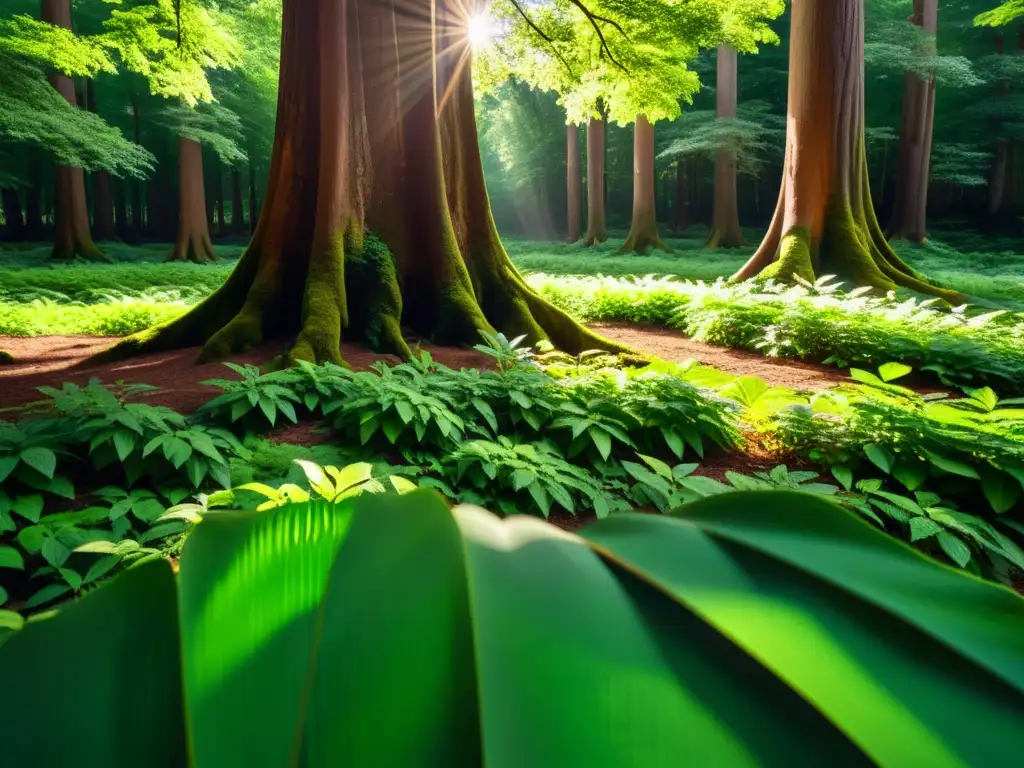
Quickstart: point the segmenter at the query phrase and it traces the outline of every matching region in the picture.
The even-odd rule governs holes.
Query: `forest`
[[[1011,768],[1024,756],[1024,0],[0,0],[0,685],[0,763],[17,768],[305,766],[476,767],[884,766],[888,768]]]

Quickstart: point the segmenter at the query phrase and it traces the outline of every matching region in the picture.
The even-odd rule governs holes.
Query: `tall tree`
[[[600,244],[608,239],[606,213],[605,169],[606,145],[606,125],[603,117],[591,116],[588,121],[587,136],[587,229],[583,244],[588,246]]]
[[[489,209],[476,133],[468,35],[470,8],[436,0],[361,1],[351,0],[285,0],[278,116],[270,180],[254,240],[225,285],[196,308],[170,324],[129,338],[101,357],[108,359],[134,353],[203,343],[202,360],[220,357],[255,346],[271,335],[294,340],[283,360],[339,361],[342,333],[384,351],[410,355],[401,326],[439,343],[464,344],[476,340],[480,328],[550,340],[570,351],[613,345],[592,334],[527,287],[501,246]],[[381,241],[366,236],[368,226]]]
[[[567,241],[572,244],[579,240],[581,235],[581,181],[579,129],[575,123],[569,123],[566,130],[567,158]]]
[[[637,115],[634,125],[634,142],[633,205],[631,225],[628,235],[619,253],[637,252],[642,254],[651,248],[669,250],[660,239],[656,215],[655,198],[655,171],[654,126],[645,115]]]
[[[835,274],[857,285],[889,290],[899,285],[957,301],[963,297],[933,285],[897,258],[881,230],[873,208],[867,173],[864,133],[864,0],[794,0],[791,19],[790,76],[785,171],[775,215],[762,245],[733,279],[746,279],[759,273],[786,281],[799,277],[812,282],[821,274]]]
[[[724,247],[731,248],[746,245],[740,226],[737,195],[737,159],[735,150],[730,147],[721,147],[715,156],[715,178],[714,217],[712,229],[706,246],[710,248]],[[738,77],[738,58],[736,48],[725,43],[717,48],[717,83],[716,96],[717,102],[716,117],[720,120],[731,120],[737,117]]]

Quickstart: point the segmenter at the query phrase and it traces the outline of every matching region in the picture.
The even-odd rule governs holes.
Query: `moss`
[[[830,206],[826,216],[821,248],[821,264],[817,270],[819,275],[832,274],[856,286],[870,287],[883,291],[893,290],[895,285],[880,268],[863,215],[856,215],[848,202],[838,202]]]
[[[350,250],[346,253],[345,276],[349,322],[345,337],[359,340],[375,351],[395,354],[407,359],[411,353],[401,333],[402,297],[398,282],[394,257],[387,245],[371,232],[363,236],[350,238]]]
[[[773,278],[782,282],[793,282],[796,275],[810,282],[814,282],[815,278],[811,255],[811,235],[809,229],[802,227],[794,227],[783,235],[780,246],[778,259],[761,272],[761,276],[765,278]]]

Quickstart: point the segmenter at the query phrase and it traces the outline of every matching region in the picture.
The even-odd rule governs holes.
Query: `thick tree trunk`
[[[595,245],[606,241],[608,237],[606,219],[605,190],[605,122],[601,119],[591,118],[588,123],[587,134],[587,178],[588,212],[587,231],[584,241],[585,245]]]
[[[240,235],[244,233],[245,229],[245,224],[241,178],[238,169],[233,167],[231,171],[232,199],[232,207],[231,230],[233,234]]]
[[[706,247],[711,248],[724,247],[728,248],[741,247],[746,244],[740,227],[737,194],[737,164],[735,152],[723,148],[717,154],[715,164],[715,177],[713,225]],[[721,119],[735,118],[737,113],[738,69],[738,59],[736,49],[729,45],[720,45],[717,50],[717,117]]]
[[[259,217],[259,206],[257,194],[257,189],[255,169],[251,164],[249,170],[248,194],[249,198],[249,216],[250,234],[255,233],[256,228]]]
[[[195,309],[166,326],[138,334],[100,356],[111,360],[130,354],[204,343],[201,359],[212,359],[249,349],[271,336],[287,336],[293,343],[281,361],[339,361],[342,334],[383,351],[409,355],[401,327],[442,344],[474,343],[481,329],[528,335],[533,342],[545,338],[574,353],[596,347],[623,349],[592,334],[535,294],[520,277],[500,244],[485,189],[477,139],[465,22],[453,23],[445,8],[436,25],[431,2],[378,3],[349,0],[285,0],[277,128],[266,197],[253,241],[224,286]],[[424,33],[424,29],[461,30],[456,40]],[[364,222],[377,234],[379,239],[364,235]],[[371,86],[364,89],[364,70]]]
[[[904,239],[920,243],[926,239],[926,218],[936,91],[935,72],[923,77],[913,72],[907,72],[904,77],[904,91],[899,143],[899,154],[892,217],[886,233],[890,239]],[[922,28],[925,33],[934,37],[937,31],[938,0],[914,0],[914,14],[910,20]],[[930,44],[933,54],[935,44]]]
[[[793,0],[787,141],[782,187],[773,221],[761,246],[733,279],[745,279],[760,274],[789,282],[798,277],[813,282],[818,275],[835,275],[855,285],[890,291],[898,285],[956,301],[963,300],[961,295],[933,286],[903,263],[891,249],[880,228],[871,202],[864,139],[864,0]]]
[[[51,259],[68,260],[80,257],[91,260],[110,261],[94,244],[90,230],[83,169],[60,165],[54,167],[55,206],[55,239]],[[42,0],[41,20],[71,30],[71,9],[70,0]],[[55,89],[73,106],[77,104],[73,82],[69,77],[51,72],[49,79]]]
[[[634,178],[632,224],[625,242],[618,252],[622,254],[631,252],[644,253],[653,247],[666,251],[669,250],[660,239],[657,226],[655,200],[654,141],[654,127],[644,115],[639,115],[634,126]]]
[[[573,244],[581,238],[581,174],[579,136],[578,126],[570,123],[567,127],[567,241]]]
[[[3,188],[0,192],[0,199],[4,216],[4,239],[11,242],[23,240],[25,227],[22,213],[20,200],[17,190],[12,188]]]
[[[179,210],[178,231],[175,244],[166,260],[188,260],[199,263],[217,260],[211,241],[207,219],[201,146],[198,142],[179,136]]]

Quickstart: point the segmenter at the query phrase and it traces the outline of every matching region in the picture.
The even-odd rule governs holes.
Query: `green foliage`
[[[1003,4],[983,13],[978,15],[975,19],[975,24],[979,26],[1003,26],[1009,24],[1024,15],[1024,0],[1007,0]]]
[[[1024,604],[1008,591],[958,574],[894,542],[827,500],[800,493],[746,493],[710,498],[684,508],[678,518],[615,515],[571,535],[529,518],[501,521],[478,509],[451,510],[434,495],[422,490],[402,497],[365,495],[339,504],[297,504],[270,512],[210,516],[187,540],[177,579],[163,562],[134,568],[86,599],[12,633],[0,651],[0,676],[21,695],[6,698],[0,712],[0,737],[13,761],[79,766],[312,764],[466,766],[625,764],[676,766],[681,754],[699,753],[716,765],[758,765],[780,754],[808,763],[955,766],[1012,762],[1023,747],[1024,681],[1018,663]],[[948,727],[984,715],[984,730]],[[53,721],[66,722],[65,739],[47,738]],[[340,728],[358,715],[366,727]],[[560,728],[522,727],[557,720]],[[610,679],[619,695],[606,695]]]

